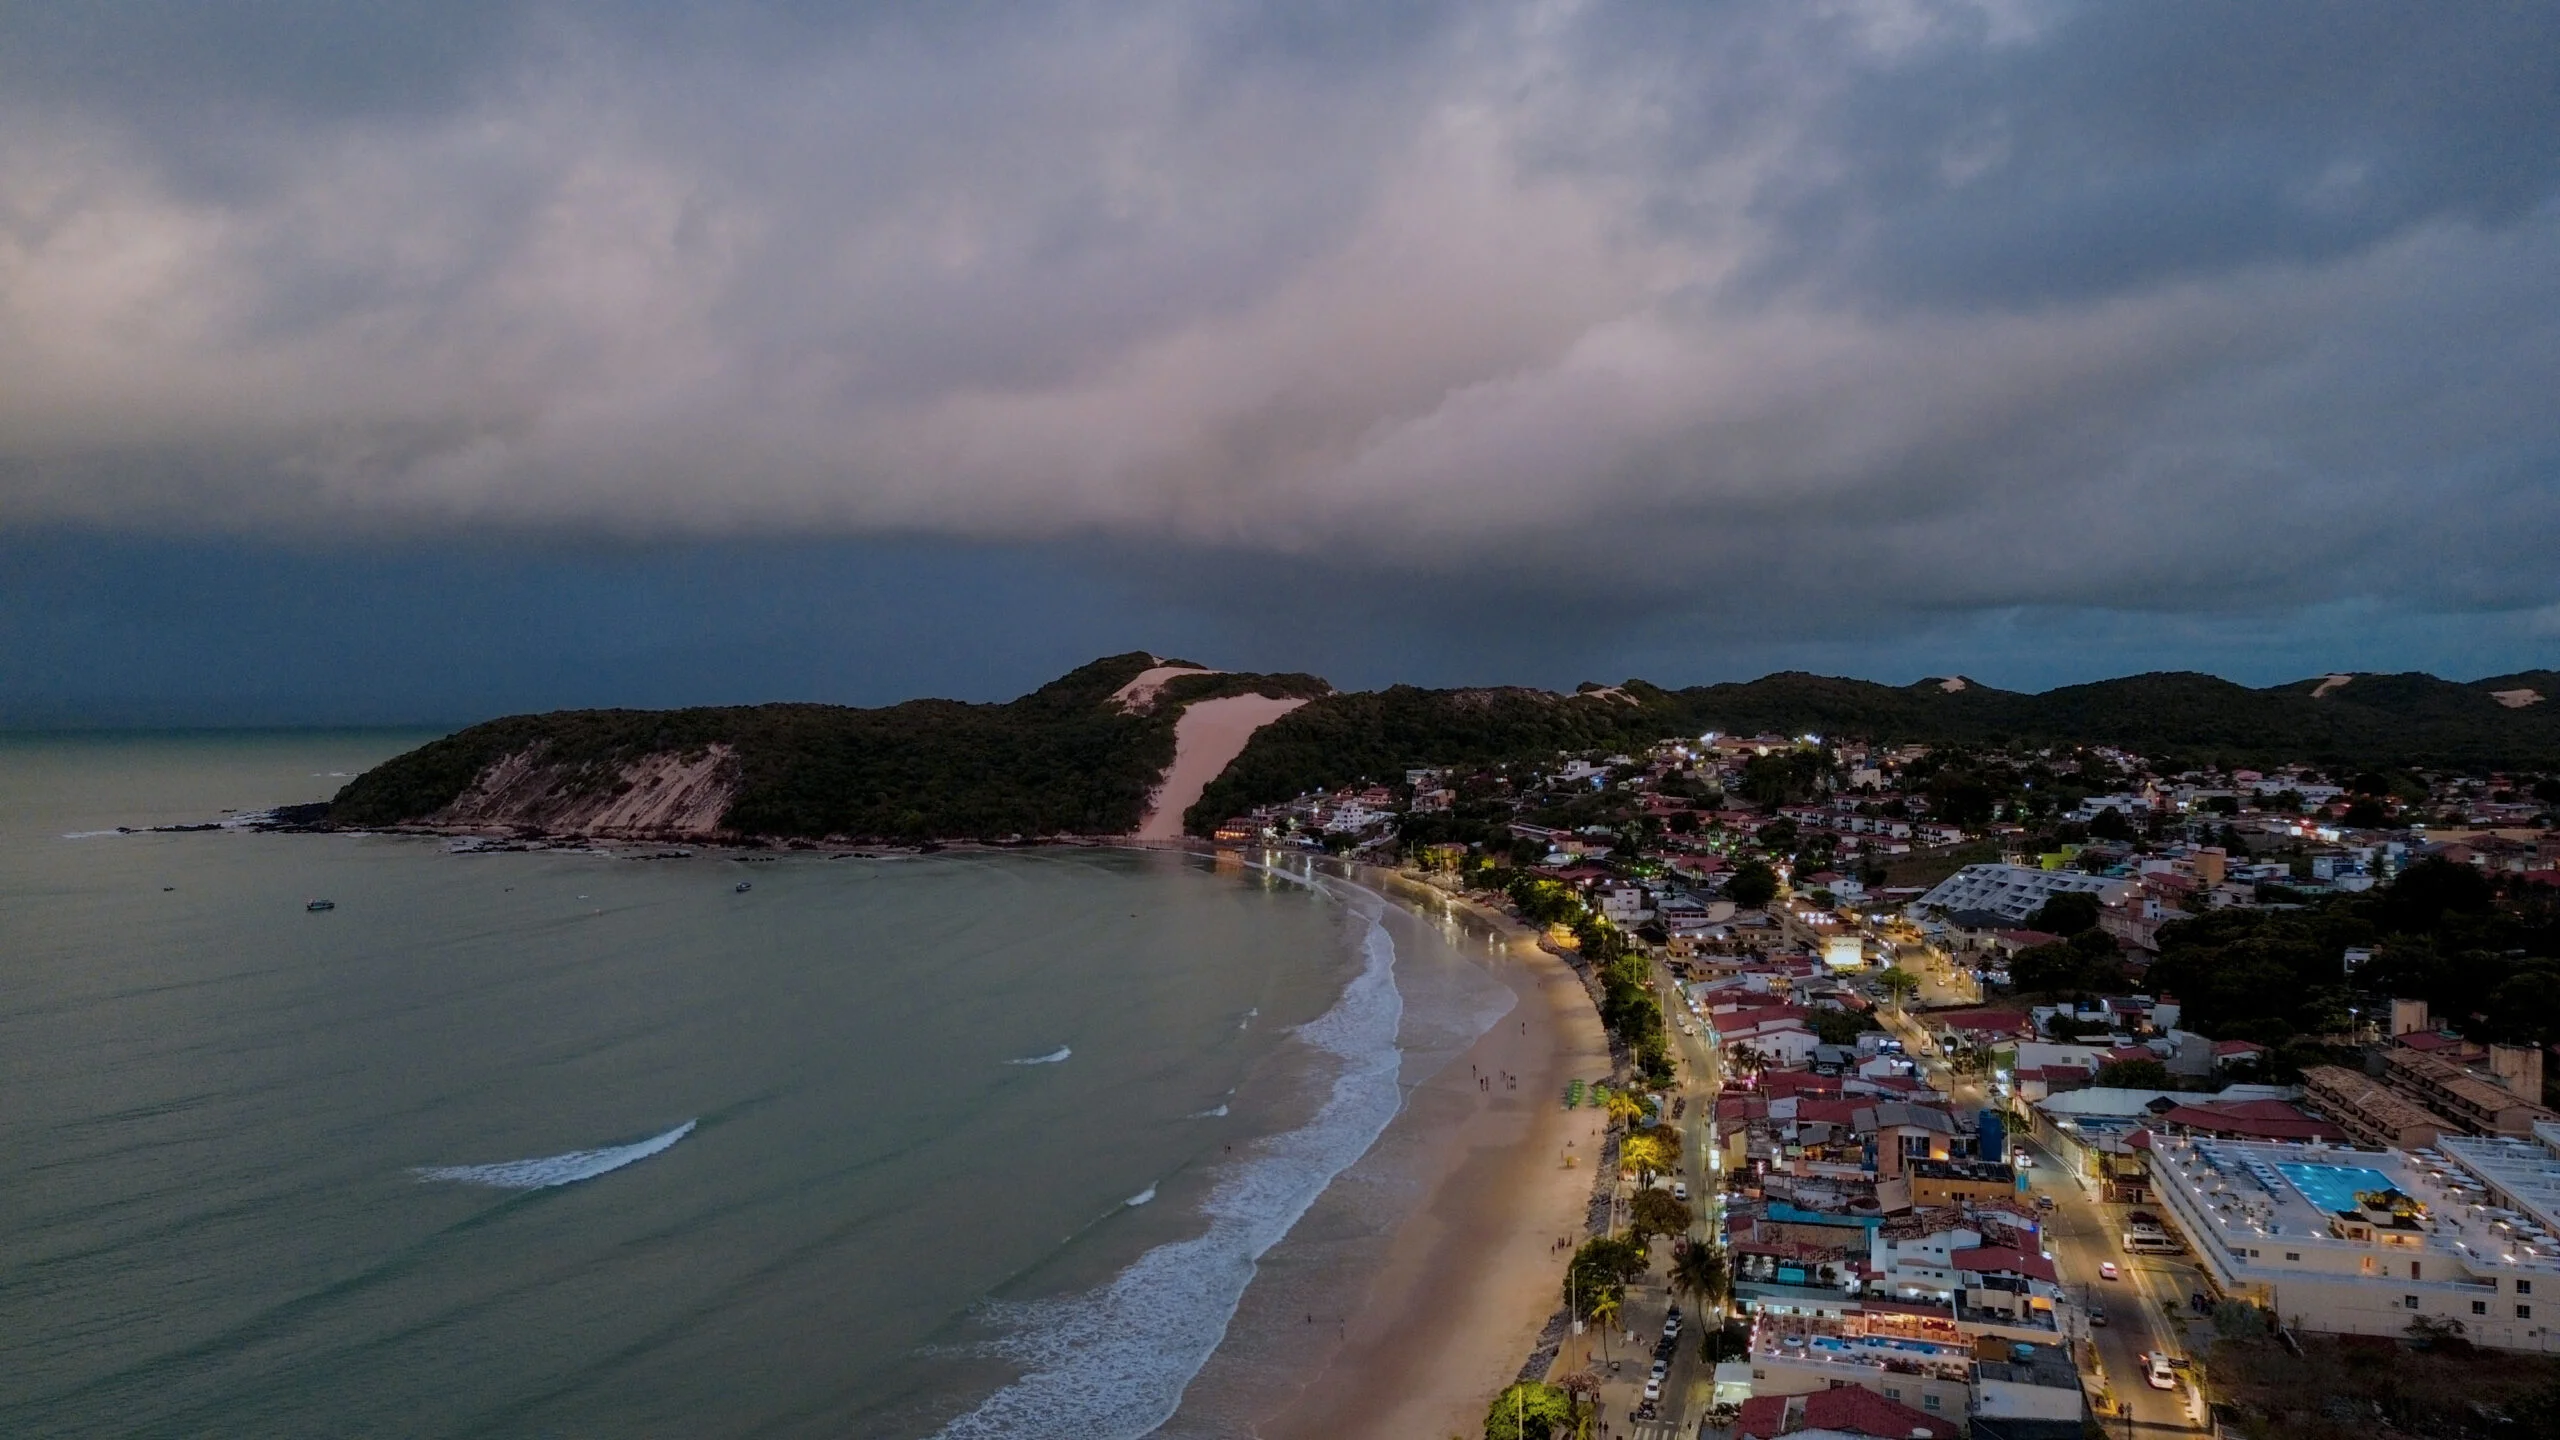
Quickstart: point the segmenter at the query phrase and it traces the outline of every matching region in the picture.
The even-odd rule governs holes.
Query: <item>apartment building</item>
[[[2154,1200],[2192,1244],[2198,1262],[2220,1292],[2275,1310],[2289,1326],[2319,1332],[2399,1336],[2419,1317],[2459,1323],[2472,1343],[2494,1348],[2560,1354],[2560,1325],[2551,1324],[2560,1301],[2560,1243],[2553,1231],[2560,1194],[2560,1126],[2543,1125],[2529,1141],[2447,1137],[2431,1150],[2361,1151],[2322,1146],[2154,1136],[2151,1143]]]
[[[2363,1073],[2337,1066],[2317,1066],[2303,1071],[2304,1100],[2334,1122],[2358,1144],[2393,1149],[2421,1149],[2436,1144],[2441,1136],[2461,1133],[2461,1128]]]

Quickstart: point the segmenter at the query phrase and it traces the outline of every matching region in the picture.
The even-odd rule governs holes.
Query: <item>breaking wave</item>
[[[570,1184],[600,1176],[663,1152],[693,1132],[698,1121],[689,1120],[666,1132],[634,1144],[569,1152],[559,1155],[483,1165],[422,1167],[413,1171],[422,1182],[452,1182],[508,1189],[537,1189]]]
[[[1401,1107],[1399,1031],[1403,1000],[1394,978],[1395,947],[1381,920],[1384,900],[1360,891],[1379,906],[1359,911],[1367,920],[1362,969],[1332,1008],[1294,1033],[1339,1066],[1326,1100],[1307,1125],[1253,1144],[1248,1157],[1220,1168],[1205,1204],[1206,1234],[1149,1250],[1102,1288],[1066,1299],[993,1303],[989,1315],[1009,1332],[992,1347],[1026,1372],[938,1432],[946,1440],[1067,1434],[1125,1440],[1151,1433],[1174,1413],[1184,1392],[1222,1340],[1262,1255],[1285,1236],[1333,1179],[1368,1150]],[[1283,878],[1314,886],[1307,877],[1274,871]]]
[[[1062,1045],[1056,1050],[1046,1055],[1013,1059],[1005,1063],[1012,1065],[1038,1065],[1062,1063],[1071,1057],[1072,1052],[1069,1047]]]
[[[1135,1195],[1128,1198],[1124,1203],[1128,1207],[1142,1206],[1153,1201],[1157,1195],[1157,1186],[1151,1183],[1147,1188]]]

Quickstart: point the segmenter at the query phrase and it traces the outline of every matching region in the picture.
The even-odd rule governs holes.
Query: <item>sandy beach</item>
[[[1570,1078],[1604,1076],[1609,1063],[1604,1031],[1580,981],[1561,961],[1537,948],[1527,931],[1477,912],[1469,922],[1501,929],[1505,942],[1489,962],[1519,1003],[1463,1056],[1413,1092],[1394,1125],[1410,1143],[1424,1197],[1395,1232],[1386,1258],[1356,1294],[1343,1294],[1339,1340],[1290,1401],[1254,1431],[1270,1440],[1339,1440],[1347,1435],[1439,1439],[1481,1433],[1486,1403],[1515,1376],[1557,1306],[1565,1255],[1554,1248],[1558,1238],[1580,1239],[1602,1124],[1600,1111],[1563,1109],[1560,1096]],[[1406,903],[1436,909],[1435,893],[1371,873],[1362,878]]]

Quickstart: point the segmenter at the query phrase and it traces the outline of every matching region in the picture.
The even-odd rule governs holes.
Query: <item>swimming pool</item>
[[[2370,1168],[2297,1163],[2283,1163],[2275,1167],[2311,1204],[2327,1213],[2357,1209],[2357,1192],[2394,1189],[2394,1182],[2387,1174]]]

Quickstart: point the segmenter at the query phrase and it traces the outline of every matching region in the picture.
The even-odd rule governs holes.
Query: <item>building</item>
[[[2363,1073],[2336,1066],[2317,1066],[2303,1071],[2304,1098],[2360,1144],[2390,1149],[2422,1149],[2435,1145],[2442,1135],[2460,1132],[2461,1128]]]
[[[1980,1342],[1987,1356],[1975,1363],[1970,1433],[1979,1440],[2034,1440],[2081,1433],[2086,1406],[2079,1374],[2066,1349],[2057,1345],[1987,1341]]]
[[[2358,1151],[2311,1145],[2152,1137],[2152,1169],[2156,1204],[2188,1239],[2216,1291],[2274,1311],[2291,1327],[2320,1332],[2400,1337],[2419,1318],[2459,1324],[2466,1340],[2492,1348],[2560,1354],[2560,1242],[2553,1233],[2560,1209],[2560,1126],[2543,1125],[2529,1141],[2448,1137],[2431,1150]]]
[[[1758,1396],[1744,1403],[1731,1432],[1735,1440],[1773,1440],[1779,1436],[1799,1435],[1811,1440],[1829,1436],[1862,1436],[1880,1440],[1957,1440],[1962,1427],[1950,1418],[1913,1409],[1860,1386],[1846,1385],[1803,1394]]]
[[[1925,893],[1917,903],[1923,908],[1935,908],[1945,912],[1986,911],[2000,915],[2013,924],[2023,924],[2056,894],[2084,893],[2096,896],[2102,905],[2123,903],[2136,891],[2132,882],[2069,870],[2050,870],[2014,864],[1980,864],[1965,867]]]
[[[2393,1045],[2384,1051],[2384,1080],[2431,1110],[2476,1133],[2524,1136],[2540,1123],[2560,1121],[2560,1115],[2539,1104],[2539,1052],[2527,1047],[2493,1047],[2492,1064],[2497,1064],[2496,1050],[2525,1050],[2531,1057],[2536,1094],[2530,1098],[2440,1055],[2406,1045]]]

